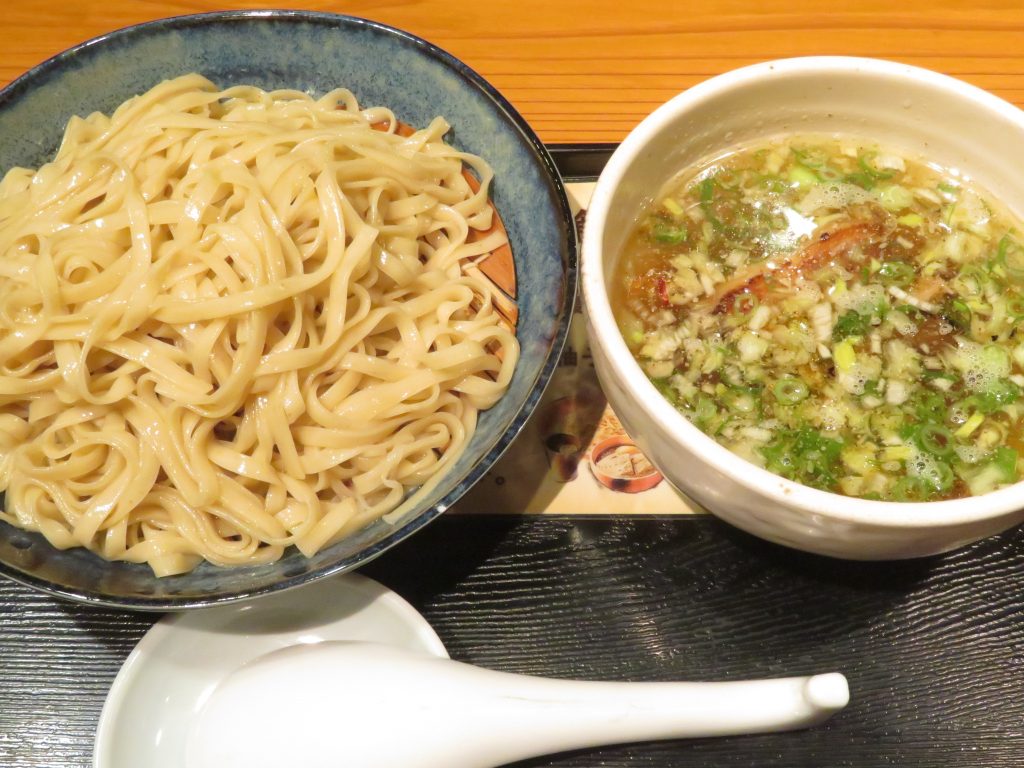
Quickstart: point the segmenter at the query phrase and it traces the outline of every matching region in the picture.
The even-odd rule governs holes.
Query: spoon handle
[[[848,703],[849,695],[846,679],[839,673],[787,678],[734,682],[692,683],[613,683],[562,681],[491,673],[484,702],[520,702],[507,705],[506,718],[514,713],[520,727],[529,732],[531,745],[543,751],[538,754],[595,745],[674,738],[706,737],[798,729],[821,723]]]
[[[280,650],[241,668],[216,687],[199,713],[189,739],[189,768],[267,768],[290,764],[313,768],[490,768],[548,753],[628,741],[749,733],[800,728],[822,721],[846,704],[849,690],[841,674],[744,682],[692,683],[619,683],[567,681],[492,671],[462,663],[371,644],[329,642]]]

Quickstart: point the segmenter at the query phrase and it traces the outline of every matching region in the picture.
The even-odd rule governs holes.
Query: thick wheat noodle
[[[0,488],[7,498],[0,520],[41,533],[58,548],[85,546],[110,559],[148,563],[158,576],[188,571],[203,559],[224,566],[271,562],[292,544],[308,556],[420,494],[460,455],[474,430],[478,411],[494,404],[506,390],[519,354],[515,337],[494,308],[490,286],[471,266],[505,238],[467,241],[468,232],[490,228],[489,165],[442,142],[448,125],[440,118],[408,137],[396,135],[396,117],[385,108],[361,109],[350,92],[339,89],[317,99],[296,91],[266,92],[246,85],[222,90],[195,74],[165,82],[106,115],[71,119],[56,158],[37,170],[13,168],[0,183]],[[466,166],[480,179],[475,190],[462,175]]]

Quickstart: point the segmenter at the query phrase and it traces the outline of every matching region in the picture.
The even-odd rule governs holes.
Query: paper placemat
[[[496,465],[466,495],[454,508],[464,513],[597,514],[705,514],[703,509],[669,485],[633,443],[609,406],[599,384],[588,347],[581,301],[577,301],[566,345],[554,375],[532,418]],[[570,202],[578,227],[582,226],[594,183],[567,184]]]

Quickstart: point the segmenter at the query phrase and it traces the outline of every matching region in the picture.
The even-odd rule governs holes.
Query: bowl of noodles
[[[584,236],[581,281],[596,369],[612,406],[633,438],[669,481],[730,523],[774,542],[825,555],[866,560],[931,556],[1010,528],[1024,520],[1024,247],[1024,186],[1013,162],[1024,146],[1024,112],[984,91],[933,72],[884,61],[841,57],[815,57],[762,63],[722,75],[678,95],[643,121],[612,156],[594,191]]]
[[[482,78],[450,55],[412,35],[362,19],[302,11],[208,13],[143,24],[94,39],[39,65],[0,92],[0,487],[0,572],[60,596],[120,607],[167,610],[254,597],[356,567],[408,536],[449,508],[504,451],[533,410],[558,358],[575,293],[575,240],[564,191],[548,154],[518,113]]]

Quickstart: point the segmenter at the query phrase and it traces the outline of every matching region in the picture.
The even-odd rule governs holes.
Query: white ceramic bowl
[[[910,558],[943,552],[1006,529],[1024,520],[1024,482],[980,497],[925,503],[880,502],[845,497],[793,483],[744,461],[702,433],[660,396],[632,357],[616,325],[606,290],[612,267],[641,210],[673,175],[702,159],[748,141],[793,133],[839,132],[861,136],[960,171],[996,195],[1017,215],[1024,213],[1024,112],[992,95],[954,79],[914,67],[879,60],[839,57],[811,57],[763,63],[731,72],[689,89],[652,113],[620,145],[600,177],[589,208],[583,244],[582,285],[595,364],[606,395],[629,433],[671,483],[725,520],[758,536],[803,550],[852,559]]]

